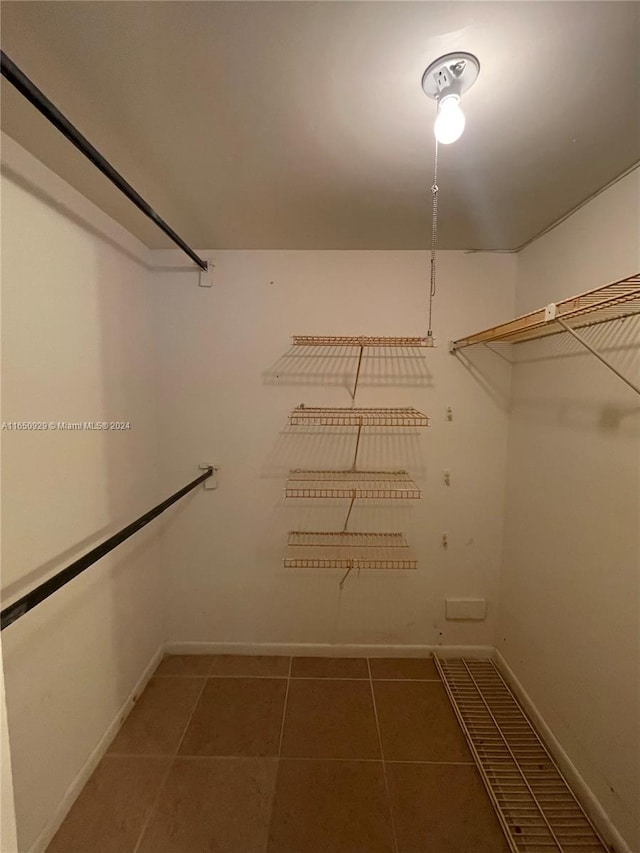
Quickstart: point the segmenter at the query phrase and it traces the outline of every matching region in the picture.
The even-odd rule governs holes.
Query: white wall
[[[500,595],[502,620],[497,645],[578,769],[633,850],[640,849],[639,811],[640,795],[640,657],[639,653],[640,531],[640,398],[566,334],[516,347],[510,432],[504,562]],[[518,258],[518,314],[632,274],[640,270],[640,171],[636,171],[590,202],[561,225],[523,251]],[[583,334],[635,381],[640,382],[640,318],[587,329]]]
[[[198,288],[195,273],[159,273],[156,300],[161,366],[162,458],[170,481],[196,459],[220,464],[219,489],[182,505],[167,528],[163,547],[168,560],[168,642],[359,644],[456,644],[493,642],[501,545],[510,366],[492,352],[474,354],[472,365],[449,354],[446,341],[494,318],[506,319],[514,312],[514,256],[442,253],[434,318],[437,349],[364,362],[358,405],[412,405],[431,416],[431,426],[419,436],[395,433],[363,440],[361,467],[405,467],[415,475],[426,497],[410,507],[354,508],[352,529],[405,530],[421,562],[416,572],[366,572],[350,578],[340,593],[338,570],[284,570],[282,562],[288,529],[341,529],[348,502],[284,502],[283,489],[289,468],[350,466],[356,432],[286,429],[288,413],[296,404],[349,406],[347,383],[353,380],[356,362],[334,357],[287,357],[291,334],[425,335],[429,259],[424,252],[363,252],[218,251],[213,289]],[[444,617],[445,596],[487,597],[490,608],[486,623],[446,623]],[[175,261],[174,253],[154,253],[157,262]],[[451,469],[452,487],[442,485],[443,468]],[[442,532],[449,533],[449,550],[441,548]],[[453,423],[445,421],[446,406],[453,407]]]
[[[156,478],[157,432],[151,312],[152,282],[142,246],[8,138],[4,137],[2,175],[2,267],[3,421],[131,421],[131,430],[120,432],[2,431],[3,549],[2,589],[4,606],[160,500]],[[158,649],[162,636],[157,532],[150,527],[3,632],[3,657],[20,852],[30,849]]]
[[[17,849],[17,838],[14,797],[9,738],[7,720],[4,675],[3,668],[0,664],[0,850],[4,853],[14,853]]]
[[[355,509],[353,527],[404,529],[420,560],[418,572],[365,572],[338,589],[339,572],[284,570],[282,558],[287,529],[341,526],[346,504],[285,502],[281,494],[288,468],[350,464],[354,432],[287,429],[287,414],[298,403],[347,406],[355,360],[290,352],[290,334],[424,334],[428,269],[426,252],[217,252],[213,289],[198,288],[196,272],[175,270],[185,262],[176,252],[151,253],[167,270],[150,274],[145,248],[5,137],[3,175],[3,421],[130,420],[132,429],[123,433],[3,431],[4,540],[2,590],[8,602],[183,483],[200,460],[220,464],[218,491],[192,494],[168,514],[161,527],[151,527],[2,634],[20,852],[26,851],[40,834],[161,642],[370,645],[496,644],[632,847],[637,836],[638,761],[638,586],[640,494],[639,405],[631,391],[564,336],[518,347],[513,371],[504,351],[475,347],[452,357],[446,341],[543,304],[638,270],[638,173],[610,189],[518,256],[441,253],[434,321],[437,349],[365,361],[358,405],[412,405],[431,416],[431,427],[419,435],[396,432],[363,440],[361,466],[407,466],[425,492],[421,503]],[[586,333],[628,372],[640,374],[638,323],[596,328]],[[446,623],[444,598],[487,597],[489,618],[483,623]],[[442,484],[442,469],[451,470],[451,488]],[[508,427],[508,484],[503,554]]]

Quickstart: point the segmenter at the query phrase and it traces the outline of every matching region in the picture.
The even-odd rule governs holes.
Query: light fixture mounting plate
[[[434,99],[439,99],[446,90],[460,95],[469,89],[475,82],[479,74],[480,64],[476,56],[467,52],[459,51],[443,55],[430,64],[425,71],[422,78],[422,87],[426,95]]]

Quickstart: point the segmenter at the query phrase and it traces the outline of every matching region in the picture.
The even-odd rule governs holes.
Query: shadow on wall
[[[514,363],[512,344],[476,344],[465,348],[455,350],[453,354],[460,363],[500,409],[509,413],[511,405],[511,368]]]
[[[555,425],[588,432],[608,433],[637,440],[640,423],[640,397],[569,334],[565,333],[518,345],[515,363],[516,377],[524,372],[536,383],[527,382],[528,393],[521,393],[519,383],[514,384],[513,407],[533,423]],[[636,384],[640,383],[640,315],[580,329],[579,333],[623,374]],[[532,393],[531,388],[539,389],[545,376],[549,380],[543,385],[545,393]],[[565,392],[568,387],[572,390],[570,395]]]
[[[344,568],[288,568],[284,564],[289,533],[293,531],[317,532],[342,531],[349,511],[350,500],[333,499],[311,500],[298,499],[289,501],[282,498],[272,512],[271,517],[272,529],[283,531],[279,538],[279,550],[282,556],[273,576],[295,578],[305,577],[334,578],[336,586],[345,573]],[[408,545],[407,559],[415,559],[418,555],[415,532],[415,501],[395,500],[384,503],[371,500],[355,501],[349,516],[348,530],[352,532],[371,533],[403,533]],[[394,582],[411,577],[416,569],[367,569],[363,571],[363,580],[373,572],[380,578],[385,578]],[[309,556],[318,557],[318,547],[311,549]],[[359,571],[349,576],[353,580],[361,575]],[[393,557],[398,558],[398,554],[394,552]]]
[[[106,525],[80,540],[72,546],[27,573],[18,580],[3,587],[0,593],[3,607],[7,606],[58,572],[61,568],[79,558],[85,553],[122,527],[124,523],[118,526],[114,525]]]
[[[455,356],[499,406],[508,411],[513,407],[526,407],[534,418],[538,412],[539,422],[562,422],[581,428],[598,429],[602,431],[637,430],[635,420],[640,413],[640,403],[633,405],[633,391],[628,387],[630,405],[602,401],[602,383],[596,379],[597,373],[605,379],[608,371],[592,354],[568,333],[562,332],[536,340],[514,344],[497,342],[490,344],[480,343],[455,351]],[[640,383],[640,316],[633,316],[579,329],[578,333],[634,383]],[[577,395],[584,387],[584,400],[567,400],[566,395],[559,397],[548,395],[525,398],[518,391],[518,384],[514,384],[513,398],[509,378],[495,369],[497,358],[521,372],[529,366],[544,365],[549,388],[553,386],[553,376],[559,377],[579,368],[581,375],[576,375],[572,387]],[[625,386],[613,373],[609,373],[612,382]],[[592,378],[592,382],[588,385],[581,382],[581,376]]]
[[[2,174],[7,178],[4,258],[6,275],[3,297],[14,331],[5,358],[7,375],[4,417],[8,420],[61,422],[129,421],[132,428],[120,431],[53,431],[13,434],[11,478],[20,485],[17,516],[25,521],[11,531],[11,582],[2,590],[4,606],[158,502],[156,424],[149,276],[144,262],[118,242],[119,230],[85,220],[83,202],[49,175],[40,188],[4,165]],[[150,526],[3,632],[3,652],[20,850],[31,848],[158,647],[162,619],[155,592],[159,587],[156,532]],[[33,258],[21,253],[25,219],[30,243],[53,259],[45,275],[33,274]],[[20,550],[21,537],[39,546]],[[36,462],[43,478],[28,476]]]
[[[284,385],[333,385],[343,387],[353,394],[360,352],[358,347],[334,346],[293,346],[272,366],[263,373],[265,384]],[[367,347],[363,352],[358,384],[370,386],[431,387],[434,381],[428,369],[423,349],[419,347]]]
[[[291,469],[321,470],[349,470],[353,466],[358,432],[358,427],[306,427],[286,426],[280,433],[263,466],[262,476],[268,478],[284,478]],[[420,446],[421,437],[418,429],[404,428],[365,427],[362,431],[357,452],[357,470],[407,470],[414,476],[424,476],[425,469]]]
[[[149,271],[154,269],[151,264],[146,263],[139,257],[107,234],[101,229],[92,224],[86,217],[78,213],[71,207],[53,196],[36,183],[13,168],[7,162],[1,162],[0,167],[0,174],[58,213],[70,222],[78,226],[91,236],[108,245],[131,261]]]

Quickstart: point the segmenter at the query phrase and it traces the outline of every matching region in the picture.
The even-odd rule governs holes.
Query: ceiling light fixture
[[[479,73],[480,63],[474,55],[466,52],[453,52],[440,57],[429,65],[422,77],[422,87],[426,95],[438,101],[438,111],[434,126],[434,133],[439,143],[448,144],[454,142],[461,136],[465,126],[465,117],[460,105],[461,95],[473,85]]]
[[[438,217],[438,143],[449,144],[454,142],[461,136],[465,126],[465,117],[460,106],[461,95],[473,85],[479,73],[480,65],[478,59],[472,54],[464,52],[456,52],[443,55],[428,66],[422,77],[422,88],[427,95],[438,102],[438,111],[434,127],[435,142],[434,151],[434,175],[431,189],[432,197],[432,221],[427,342],[428,346],[435,346],[432,328],[433,301],[436,291],[436,260]]]

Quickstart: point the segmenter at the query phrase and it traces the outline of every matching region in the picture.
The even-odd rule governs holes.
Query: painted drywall
[[[2,337],[3,355],[2,422],[130,422],[130,429],[114,431],[4,428],[2,432],[3,546],[2,582],[3,604],[8,604],[161,499],[155,474],[157,455],[153,349],[151,315],[152,282],[143,246],[5,136],[2,147]],[[27,852],[49,823],[62,799],[157,650],[162,638],[157,532],[149,527],[3,632],[3,657],[19,848]]]
[[[492,319],[507,319],[514,310],[515,256],[443,253],[439,261],[433,326],[438,348],[421,351],[379,351],[363,360],[357,406],[413,406],[431,416],[431,426],[424,431],[375,430],[362,439],[358,465],[363,468],[407,468],[424,491],[424,500],[402,505],[355,505],[350,530],[404,531],[419,559],[418,571],[355,572],[339,590],[340,570],[285,569],[282,562],[288,530],[341,530],[349,501],[285,501],[283,491],[289,468],[349,468],[355,444],[355,429],[287,428],[287,415],[297,404],[350,406],[358,351],[291,351],[291,334],[424,335],[427,328],[428,256],[425,252],[217,251],[213,288],[198,288],[196,272],[167,272],[156,275],[156,302],[160,362],[161,456],[169,482],[196,460],[220,465],[218,489],[184,502],[167,527],[163,549],[167,558],[168,642],[379,644],[484,644],[493,642],[501,546],[510,364],[487,350],[468,359],[448,353],[448,340]],[[488,599],[486,622],[445,622],[444,598],[468,597]],[[156,263],[184,263],[171,253],[153,253]],[[443,468],[451,471],[451,487],[443,485]],[[448,549],[441,546],[443,532],[448,535]]]
[[[4,677],[4,670],[0,664],[0,798],[0,850],[4,853],[17,853],[17,837],[10,750],[6,708]]]
[[[640,850],[639,809],[640,798],[639,615],[640,552],[640,402],[636,394],[566,334],[514,347],[504,558],[500,591],[501,613],[498,647],[632,850]],[[640,268],[640,174],[638,170],[606,191],[518,256],[517,312],[524,312],[637,272]],[[585,330],[585,336],[638,384],[640,377],[640,317]]]

